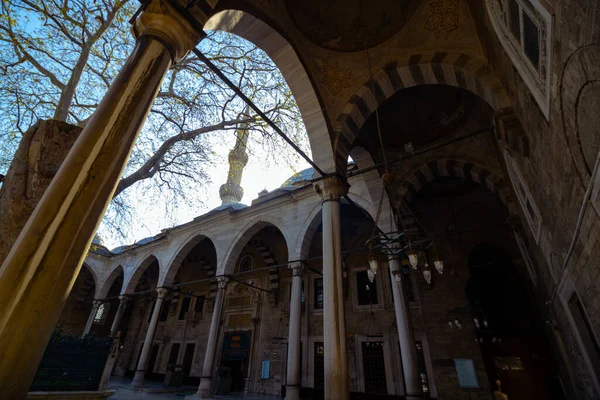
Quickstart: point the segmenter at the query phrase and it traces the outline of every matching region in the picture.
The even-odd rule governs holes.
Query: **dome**
[[[314,177],[315,172],[313,168],[308,168],[293,175],[284,182],[281,187],[286,187],[303,186],[309,183]]]

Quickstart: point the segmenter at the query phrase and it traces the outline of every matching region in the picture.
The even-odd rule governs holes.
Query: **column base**
[[[136,371],[133,379],[130,385],[131,387],[136,388],[140,388],[144,386],[144,383],[145,371]]]
[[[286,395],[285,400],[300,400],[300,388],[297,386],[286,386]]]
[[[192,398],[195,399],[212,399],[216,396],[212,393],[212,377],[202,377],[198,389],[197,393],[193,396],[189,396]]]

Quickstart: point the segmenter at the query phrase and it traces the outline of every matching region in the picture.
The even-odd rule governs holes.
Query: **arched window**
[[[552,16],[539,0],[486,0],[488,12],[495,31],[501,43],[511,59],[515,67],[533,95],[546,118],[549,118],[550,106],[550,97],[552,34]]]
[[[94,317],[94,323],[97,324],[103,325],[105,322],[107,318],[110,305],[109,303],[102,303],[98,308],[96,313]]]
[[[253,260],[252,256],[248,255],[246,255],[240,260],[239,265],[238,271],[241,272],[250,271],[252,268],[253,264]]]
[[[539,240],[541,229],[541,217],[538,209],[533,199],[526,183],[516,163],[508,151],[504,151],[504,155],[510,179],[514,187],[516,195],[523,210],[529,226],[536,241],[539,242]]]

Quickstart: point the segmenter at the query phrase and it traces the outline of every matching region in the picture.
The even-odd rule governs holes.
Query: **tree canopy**
[[[0,174],[5,173],[23,132],[39,119],[56,119],[83,126],[92,114],[135,45],[129,21],[139,3],[129,0],[2,0],[0,20]],[[248,150],[268,159],[269,155],[284,155],[287,162],[294,162],[295,156],[258,116],[247,112],[242,101],[201,62],[192,54],[173,67],[167,75],[129,160],[101,228],[102,233],[130,236],[128,229],[136,222],[135,199],[130,189],[134,184],[150,195],[160,197],[165,203],[165,212],[172,212],[180,205],[198,201],[197,190],[210,180],[205,168],[217,157],[214,145],[227,138],[222,132],[232,135],[243,122],[251,132]],[[265,53],[251,43],[230,33],[211,31],[198,47],[251,99],[304,149],[308,147],[303,125],[293,97],[279,70]]]

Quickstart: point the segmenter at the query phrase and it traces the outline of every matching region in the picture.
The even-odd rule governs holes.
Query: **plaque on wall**
[[[460,388],[479,388],[479,386],[473,361],[472,359],[454,359],[454,361]]]
[[[263,360],[262,362],[261,375],[261,379],[267,380],[270,379],[270,367],[271,361],[269,360]]]

